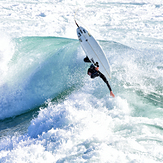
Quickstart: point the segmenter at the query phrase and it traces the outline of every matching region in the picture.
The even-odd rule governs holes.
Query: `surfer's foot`
[[[91,62],[88,57],[87,55],[84,59],[84,62],[88,62],[91,63]]]

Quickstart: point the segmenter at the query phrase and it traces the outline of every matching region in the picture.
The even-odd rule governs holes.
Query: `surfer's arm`
[[[112,91],[111,87],[105,76],[100,72],[99,71],[100,75],[100,76],[104,82],[105,82],[108,87],[110,91],[110,96],[115,97],[115,96]]]

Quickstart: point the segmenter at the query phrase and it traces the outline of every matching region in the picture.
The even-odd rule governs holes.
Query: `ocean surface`
[[[163,162],[163,0],[158,0],[81,0],[83,1],[71,0],[0,0],[0,163],[112,163],[159,163]],[[74,22],[75,11],[77,22],[82,26],[86,28],[96,38],[103,49],[110,63],[112,70],[112,78],[109,82],[115,95],[115,98],[110,97],[109,90],[104,82],[99,78],[92,80],[87,74],[87,70],[90,64],[82,62],[85,54],[81,47],[76,34],[76,26]]]

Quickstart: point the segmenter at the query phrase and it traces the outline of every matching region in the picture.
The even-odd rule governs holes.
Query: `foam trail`
[[[127,100],[117,97],[114,99],[108,97],[108,95],[104,95],[102,99],[98,99],[91,93],[94,88],[87,89],[87,84],[79,91],[77,91],[70,95],[64,102],[57,104],[54,102],[49,101],[48,106],[44,108],[40,108],[40,111],[38,117],[32,120],[26,135],[15,137],[3,139],[1,141],[1,161],[4,162],[7,160],[14,162],[25,160],[25,162],[31,161],[34,162],[40,161],[55,162],[79,162],[92,161],[96,160],[98,162],[116,162],[120,160],[124,162],[131,161],[143,162],[150,161],[155,162],[154,155],[159,158],[159,154],[162,149],[161,144],[157,142],[157,152],[153,155],[153,151],[144,144],[146,139],[149,141],[151,146],[157,141],[162,141],[162,137],[158,135],[156,139],[154,134],[149,126],[151,126],[157,123],[157,126],[162,126],[162,120],[154,120],[142,117],[136,117],[138,118],[131,117],[132,109],[128,104]],[[92,81],[87,81],[88,85]],[[148,131],[148,136],[144,133]],[[6,152],[11,149],[10,153]],[[19,154],[23,151],[23,155]]]

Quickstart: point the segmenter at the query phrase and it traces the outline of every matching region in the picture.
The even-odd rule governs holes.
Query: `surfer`
[[[97,61],[94,65],[92,63],[89,69],[88,70],[87,74],[93,79],[96,77],[98,77],[98,76],[102,78],[102,79],[106,84],[108,87],[110,91],[110,96],[115,97],[115,95],[114,95],[110,86],[109,83],[104,75],[99,71],[99,66]],[[87,55],[84,59],[84,62],[88,62],[91,63],[91,62],[88,57]]]

